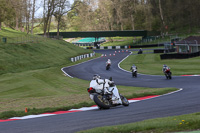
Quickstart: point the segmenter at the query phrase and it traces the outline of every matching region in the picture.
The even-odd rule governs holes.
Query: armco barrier
[[[81,55],[71,58],[71,61],[74,62],[75,62],[82,59],[91,57],[95,56],[95,52],[93,53]]]
[[[86,49],[122,49],[135,48],[144,48],[153,47],[164,46],[164,44],[153,44],[149,45],[142,45],[130,46],[132,45],[128,46],[105,46],[107,47],[100,46],[100,48],[94,47],[86,47]]]
[[[193,53],[183,53],[169,54],[161,54],[160,57],[162,59],[183,59],[195,57],[200,56],[200,50],[199,52]]]
[[[154,49],[154,53],[166,53],[175,52],[176,50],[176,48],[171,48],[173,49]]]
[[[154,49],[154,53],[164,53],[164,49]]]

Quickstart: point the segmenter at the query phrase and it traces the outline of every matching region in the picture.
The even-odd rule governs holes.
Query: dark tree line
[[[70,26],[74,27],[74,30],[81,30],[85,31],[90,30],[144,30],[142,29],[149,30],[157,30],[165,32],[173,30],[173,31],[181,29],[186,29],[190,32],[194,28],[200,28],[200,18],[198,12],[200,5],[200,0],[83,0],[79,6],[68,14],[68,21],[67,21]]]

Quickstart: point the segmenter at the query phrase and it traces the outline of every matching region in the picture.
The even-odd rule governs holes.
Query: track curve
[[[164,76],[138,75],[138,78],[132,78],[130,72],[125,72],[118,67],[118,63],[130,53],[124,52],[116,53],[116,55],[109,57],[109,54],[113,54],[116,50],[99,50],[98,52],[103,54],[107,54],[107,57],[100,58],[80,64],[71,67],[63,68],[63,72],[64,71],[73,77],[75,77],[87,80],[91,80],[92,76],[97,73],[103,78],[108,78],[112,75],[114,82],[118,85],[149,87],[161,88],[166,87],[172,87],[183,88],[183,90],[178,93],[175,93],[170,95],[166,95],[156,98],[139,102],[132,104],[128,107],[121,106],[107,110],[97,110],[81,112],[58,115],[54,116],[23,120],[0,123],[0,129],[5,133],[11,133],[9,132],[18,133],[24,132],[51,133],[58,133],[69,132],[69,133],[91,128],[103,126],[114,125],[135,122],[148,119],[161,117],[172,116],[191,113],[198,112],[200,111],[200,82],[200,77],[189,77],[173,76],[173,80],[166,80]],[[105,70],[105,63],[108,57],[112,60],[112,65],[110,70],[108,71]]]

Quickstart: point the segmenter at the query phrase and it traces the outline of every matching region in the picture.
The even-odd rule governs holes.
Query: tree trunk
[[[161,3],[161,0],[159,0],[159,5],[160,15],[163,26],[162,29],[165,25],[164,19],[163,15]]]
[[[123,28],[123,22],[121,22],[121,31],[125,30]]]
[[[57,36],[59,39],[59,32],[60,20],[58,20],[57,31]]]
[[[18,15],[16,15],[16,25],[15,29],[18,30],[19,30],[18,24],[19,25],[18,21],[19,21]]]
[[[48,29],[47,35],[49,36],[49,33],[51,25],[51,20],[52,16],[50,16],[48,24],[47,28],[48,26],[47,30]]]
[[[135,30],[135,27],[133,14],[131,14],[131,20],[132,30]]]
[[[31,34],[33,34],[33,30],[34,22],[35,8],[35,0],[33,0],[33,4],[32,17],[32,21],[31,30]]]

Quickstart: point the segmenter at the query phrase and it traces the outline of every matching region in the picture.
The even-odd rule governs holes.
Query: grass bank
[[[191,58],[187,59],[180,59],[162,60],[160,58],[160,54],[140,54],[138,55],[131,55],[125,60],[120,64],[120,67],[126,70],[130,71],[130,67],[134,64],[138,67],[138,71],[139,73],[155,75],[163,75],[162,70],[162,68],[163,64],[167,64],[171,69],[173,75],[177,75],[194,74],[200,74],[200,61],[199,63],[200,57]]]
[[[200,120],[200,113],[194,113],[192,114],[184,115],[169,117],[153,119],[127,124],[120,125],[114,126],[108,126],[99,128],[89,129],[91,130],[80,131],[79,133],[120,133],[162,133],[171,132],[188,131],[199,130]]]
[[[37,43],[21,43],[17,44],[9,43],[4,43],[0,45],[0,62],[1,60],[0,67],[0,74],[11,73],[20,72],[30,70],[42,69],[51,67],[71,63],[70,58],[82,54],[90,53],[93,51],[89,50],[86,50],[82,48],[73,45],[62,40],[46,39],[42,41]],[[24,33],[9,30],[3,29],[4,30],[0,31],[0,37],[2,33],[3,35],[4,33],[7,37],[11,37],[15,35],[17,36],[22,34],[27,35]]]

